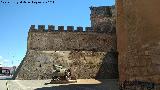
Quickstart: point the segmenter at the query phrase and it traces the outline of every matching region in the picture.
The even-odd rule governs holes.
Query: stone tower
[[[119,64],[119,68],[120,74],[119,72],[120,77],[120,81],[131,80],[139,80],[149,82],[160,83],[160,19],[158,19],[158,18],[160,14],[160,9],[159,5],[160,1],[158,0],[117,0],[117,28],[117,40],[118,46],[117,44],[119,54],[118,58]]]
[[[91,23],[91,27],[93,27],[93,29],[98,31],[99,32],[112,33],[113,28],[115,28],[115,6],[102,6],[98,7],[90,7],[91,12],[90,17]]]

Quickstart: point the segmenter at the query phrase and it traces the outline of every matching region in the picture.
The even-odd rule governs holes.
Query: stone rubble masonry
[[[117,68],[116,70],[117,66],[116,57],[114,60],[112,54],[107,54],[106,52],[102,52],[84,51],[41,51],[29,50],[26,55],[25,59],[23,62],[21,69],[20,69],[16,78],[16,79],[25,80],[32,80],[51,79],[53,71],[53,65],[56,64],[60,64],[66,67],[70,67],[72,72],[72,76],[74,76],[80,79],[84,79],[97,78],[101,79],[106,78],[113,79],[118,77]]]
[[[29,32],[28,39],[28,50],[32,50],[49,51],[65,51],[74,50],[91,51],[105,51],[103,52],[110,50],[110,49],[115,47],[113,47],[114,41],[113,43],[114,38],[110,35],[104,33],[100,33],[84,32]]]
[[[91,23],[91,27],[93,27],[93,30],[96,32],[107,32],[105,33],[111,32],[113,31],[114,33],[113,29],[115,26],[115,20],[116,22],[115,18],[116,20],[115,16],[116,16],[115,6],[101,6],[99,7],[90,7],[91,12],[90,17]]]
[[[159,17],[160,13],[160,9],[159,5],[160,1],[158,0],[117,0],[117,25],[116,23],[117,31],[117,47],[119,54],[118,59],[119,69],[120,81],[129,80],[136,80],[134,79],[147,81],[149,82],[160,83],[160,32],[160,20],[156,17]]]
[[[71,68],[72,76],[75,76],[76,78],[85,79],[95,78],[100,79],[114,79],[118,78],[118,67],[116,47],[116,32],[115,23],[112,22],[116,21],[112,18],[113,14],[110,10],[111,10],[107,5],[106,7],[91,7],[96,10],[91,10],[92,14],[94,12],[98,13],[90,16],[95,16],[99,14],[99,19],[101,15],[104,18],[108,17],[107,18],[108,23],[102,25],[100,24],[95,24],[97,25],[95,26],[99,28],[89,27],[85,27],[85,30],[83,30],[83,27],[78,27],[75,30],[73,26],[67,26],[67,30],[65,30],[64,26],[58,26],[58,30],[55,30],[55,26],[51,25],[48,25],[48,29],[45,28],[45,25],[39,25],[37,30],[35,27],[35,25],[31,25],[28,34],[27,46],[27,50],[26,55],[21,63],[18,68],[16,73],[13,78],[15,79],[28,80],[47,79],[51,79],[53,71],[53,65],[58,64]],[[101,11],[105,9],[106,9],[104,12],[100,12],[95,9],[95,8],[96,8]],[[91,21],[94,18],[92,17]],[[98,17],[96,17],[99,21]],[[94,22],[96,21],[92,21],[90,22]],[[100,14],[103,13],[102,15]]]

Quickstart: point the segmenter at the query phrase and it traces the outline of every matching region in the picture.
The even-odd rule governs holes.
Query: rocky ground
[[[118,85],[117,80],[113,79],[100,80],[88,79],[79,79],[78,78],[77,83],[60,84],[50,84],[50,81],[52,80],[1,80],[0,83],[0,90],[118,90]]]

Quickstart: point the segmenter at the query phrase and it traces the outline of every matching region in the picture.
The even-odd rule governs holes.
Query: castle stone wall
[[[92,22],[98,23],[100,23],[95,25],[99,28],[96,28],[94,26],[90,27],[85,27],[85,29],[82,28],[84,27],[77,27],[76,29],[72,26],[67,26],[67,29],[63,26],[58,26],[58,28],[56,31],[55,26],[49,24],[47,29],[46,30],[45,25],[38,25],[38,29],[35,28],[35,25],[31,25],[30,29],[29,30],[27,44],[27,52],[25,57],[19,66],[15,75],[14,74],[14,79],[20,79],[24,80],[33,79],[35,80],[40,79],[51,79],[54,70],[53,69],[53,65],[57,65],[61,64],[61,65],[71,69],[72,76],[83,79],[89,78],[106,79],[117,79],[118,77],[118,64],[117,60],[116,41],[116,32],[115,23],[112,23],[115,21],[112,17],[112,13],[110,13],[111,16],[106,16],[105,11],[106,12],[110,11],[109,7],[94,7],[94,10],[90,11],[97,13],[92,16],[100,15],[99,16],[95,18],[96,20]],[[103,23],[103,24],[98,21],[102,19],[103,17],[104,19],[102,20],[106,20],[109,22],[107,23]],[[99,15],[97,9],[95,8],[104,10],[104,12],[100,12]],[[94,18],[93,16],[91,20],[93,20]],[[107,19],[105,18],[108,17]]]
[[[98,32],[103,32],[107,33],[114,32],[116,31],[112,29],[115,28],[115,20],[116,22],[115,17],[116,17],[115,6],[101,6],[99,7],[90,7],[91,12],[90,16],[91,24],[91,28],[92,26],[94,30]]]
[[[90,78],[105,79],[109,79],[118,78],[118,67],[116,48],[115,38],[114,34],[103,33],[95,32],[89,32],[89,27],[87,31],[82,31],[82,28],[77,29],[80,31],[76,32],[74,31],[73,27],[69,27],[66,31],[61,25],[59,28],[59,30],[55,31],[49,31],[50,27],[47,31],[43,28],[45,27],[41,25],[38,29],[32,28],[36,26],[31,26],[30,30],[28,34],[28,43],[27,47],[28,47],[26,55],[24,59],[21,63],[14,77],[16,79],[28,80],[31,79],[51,79],[53,71],[53,65],[63,65],[63,66],[71,68],[72,74],[72,76],[74,76],[77,78],[85,79]],[[70,28],[70,32],[68,31],[69,29]]]
[[[40,51],[46,50],[46,51],[48,50],[53,51],[51,50],[58,51],[63,51],[74,50],[91,51],[104,51],[104,52],[115,48],[113,44],[116,44],[113,41],[116,39],[112,37],[113,36],[105,33],[90,32],[84,31],[86,32],[59,32],[61,31],[53,32],[43,32],[36,30],[38,31],[31,31],[29,32],[28,41],[28,50],[42,50]]]
[[[53,71],[53,65],[63,65],[63,66],[71,68],[72,74],[72,76],[75,76],[76,78],[87,79],[94,78],[103,79],[107,79],[118,78],[117,63],[117,58],[115,58],[112,52],[108,53],[104,52],[84,51],[41,51],[29,50],[26,55],[26,56],[21,64],[21,68],[19,68],[19,71],[16,76],[15,79],[26,80],[35,80],[40,79],[38,80],[45,79],[51,79]]]
[[[120,79],[121,81],[128,80],[133,80],[135,79],[147,81],[158,83],[160,83],[160,53],[160,36],[160,21],[158,18],[160,14],[160,9],[159,5],[160,1],[156,0],[117,0],[117,8],[118,12],[117,21],[117,31],[119,59],[118,58],[119,65]]]

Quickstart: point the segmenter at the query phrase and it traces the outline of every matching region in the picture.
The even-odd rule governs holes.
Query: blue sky
[[[35,5],[37,4],[17,4],[15,3],[22,1],[20,0],[0,0],[0,64],[3,64],[3,66],[8,66],[19,65],[19,64],[24,57],[26,52],[27,46],[27,38],[28,32],[30,25],[48,25],[48,24],[57,26],[60,25],[66,26],[71,25],[76,27],[77,26],[84,26],[82,27],[90,26],[90,11],[89,7],[92,6],[110,6],[115,4],[115,0],[51,0],[55,2],[53,3],[41,4]],[[35,1],[49,1],[47,0],[32,0]],[[2,3],[5,1],[10,2],[9,4]],[[33,1],[31,0],[24,0],[27,1]]]

